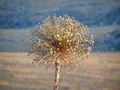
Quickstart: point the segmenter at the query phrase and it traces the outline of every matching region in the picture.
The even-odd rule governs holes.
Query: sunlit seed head
[[[49,16],[42,21],[40,25],[39,23],[35,28],[35,29],[32,34],[31,52],[33,55],[34,53],[34,61],[38,61],[40,63],[48,64],[53,65],[56,60],[60,60],[59,61],[62,67],[69,68],[69,69],[77,66],[79,61],[80,63],[81,61],[81,59],[87,57],[86,55],[89,53],[90,53],[92,45],[93,45],[93,36],[89,34],[88,28],[82,24],[77,20],[74,19],[67,15],[63,15],[65,16]]]

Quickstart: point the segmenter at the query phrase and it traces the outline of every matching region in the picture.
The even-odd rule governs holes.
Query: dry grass
[[[120,90],[120,53],[94,53],[88,58],[90,59],[84,60],[84,61],[78,69],[78,70],[68,73],[66,73],[62,71],[60,82],[61,83],[60,90]],[[52,90],[53,85],[54,81],[54,69],[50,69],[46,71],[46,69],[40,66],[30,64],[32,63],[32,59],[29,57],[28,57],[26,53],[0,53],[0,90]]]

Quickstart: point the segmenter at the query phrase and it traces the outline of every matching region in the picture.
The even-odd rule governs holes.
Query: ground
[[[60,80],[60,90],[120,90],[120,53],[94,53],[90,55],[88,59],[84,60],[77,70],[72,71],[74,72],[69,72],[69,73],[63,70],[62,69]],[[47,69],[43,67],[36,65],[34,65],[33,66],[31,57],[29,57],[28,58],[27,53],[21,53],[1,52],[0,55],[0,90],[52,90],[54,82],[54,68],[52,69]]]

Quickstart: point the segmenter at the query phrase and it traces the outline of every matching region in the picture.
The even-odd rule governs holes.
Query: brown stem
[[[60,73],[60,66],[59,61],[58,59],[55,63],[55,83],[54,90],[58,90],[59,81]]]

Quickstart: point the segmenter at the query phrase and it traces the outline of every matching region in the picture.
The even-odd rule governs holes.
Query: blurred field
[[[85,60],[78,69],[78,70],[68,73],[62,71],[61,73],[60,86],[60,90],[120,90],[120,53],[94,53],[88,58],[90,59]],[[31,64],[32,63],[32,59],[29,57],[28,57],[26,53],[0,53],[0,90],[52,90],[52,89],[54,82],[54,69],[48,69],[50,70],[43,68],[43,67]]]

